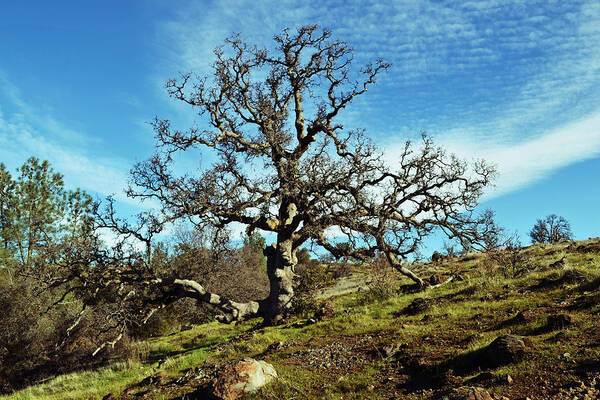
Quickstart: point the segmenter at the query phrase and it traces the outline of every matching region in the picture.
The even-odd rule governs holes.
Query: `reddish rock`
[[[213,383],[213,394],[217,399],[226,400],[236,400],[242,397],[246,393],[253,393],[278,376],[272,365],[263,361],[259,361],[249,358],[247,358],[241,361],[231,364],[225,367],[219,374],[217,378]]]

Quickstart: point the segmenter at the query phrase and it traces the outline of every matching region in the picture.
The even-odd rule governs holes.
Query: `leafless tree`
[[[212,76],[200,78],[187,74],[166,83],[169,96],[191,106],[206,124],[205,128],[175,129],[169,120],[156,119],[153,124],[158,146],[157,154],[133,167],[129,196],[142,199],[155,198],[162,204],[162,220],[173,221],[184,219],[200,226],[226,227],[231,224],[243,224],[250,236],[256,229],[274,234],[277,241],[264,249],[271,292],[265,299],[240,303],[209,292],[198,281],[172,276],[154,277],[145,281],[148,286],[158,290],[151,301],[157,306],[180,296],[190,297],[219,307],[226,322],[261,315],[267,323],[277,323],[287,314],[292,304],[294,271],[300,246],[310,240],[339,258],[370,259],[380,251],[393,267],[423,287],[424,281],[403,265],[402,258],[416,251],[424,237],[437,229],[464,244],[477,237],[477,223],[472,212],[479,197],[493,175],[493,169],[482,161],[467,163],[446,152],[425,135],[418,144],[407,142],[394,161],[398,168],[391,168],[361,130],[347,130],[339,121],[339,116],[357,96],[363,95],[389,65],[380,60],[357,71],[351,67],[354,52],[346,43],[332,39],[330,32],[314,26],[304,26],[296,31],[286,30],[274,37],[274,50],[251,46],[236,36],[227,40],[225,46],[216,49]],[[212,165],[204,166],[197,175],[177,176],[172,169],[177,153],[198,152],[212,152],[216,160]]]
[[[552,214],[543,219],[538,219],[536,223],[529,233],[532,243],[556,243],[570,240],[573,238],[573,234],[571,230],[570,223],[563,217]]]

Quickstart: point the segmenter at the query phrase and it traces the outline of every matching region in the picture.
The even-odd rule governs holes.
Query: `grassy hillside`
[[[111,393],[119,399],[184,399],[203,398],[201,387],[221,363],[246,357],[261,359],[274,365],[280,378],[249,398],[274,399],[390,399],[440,399],[457,395],[466,386],[483,386],[496,397],[541,399],[560,398],[578,390],[593,396],[592,380],[600,369],[600,238],[581,242],[533,246],[522,249],[532,271],[516,278],[505,278],[500,269],[494,269],[482,254],[472,254],[438,264],[421,264],[413,267],[423,276],[438,275],[443,279],[457,273],[461,278],[423,292],[414,292],[408,282],[398,278],[395,294],[388,298],[366,290],[350,291],[363,283],[373,288],[387,284],[381,277],[373,277],[366,266],[356,268],[348,282],[339,282],[340,292],[330,288],[322,297],[332,296],[328,300],[335,311],[331,317],[320,320],[296,319],[282,326],[261,328],[259,319],[231,325],[211,323],[136,344],[131,358],[96,370],[60,376],[1,399],[100,399]],[[521,361],[493,368],[478,364],[474,355],[500,335],[508,333],[525,336],[528,349]],[[567,313],[573,322],[568,327],[548,326],[548,316]],[[406,308],[417,298],[424,298],[420,308],[412,312]],[[496,378],[480,373],[490,371]]]

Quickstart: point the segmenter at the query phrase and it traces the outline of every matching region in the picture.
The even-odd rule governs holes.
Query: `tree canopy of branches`
[[[573,236],[570,224],[564,217],[552,214],[543,219],[538,219],[529,233],[532,243],[555,243],[572,240]]]
[[[379,151],[361,130],[345,128],[340,121],[340,116],[356,97],[363,95],[389,65],[380,60],[359,70],[352,67],[353,51],[346,43],[333,39],[330,31],[314,26],[304,26],[295,31],[285,30],[274,38],[274,48],[270,50],[252,46],[235,36],[225,41],[225,46],[216,48],[212,76],[196,78],[189,74],[167,81],[166,88],[171,97],[189,105],[206,125],[185,130],[175,129],[169,120],[156,119],[153,124],[158,146],[157,154],[134,167],[128,195],[142,199],[156,199],[162,204],[160,221],[171,222],[182,219],[219,230],[234,224],[242,224],[250,237],[257,230],[273,234],[276,242],[264,248],[271,291],[265,299],[240,303],[209,292],[198,282],[180,277],[157,277],[147,282],[162,293],[164,301],[185,295],[221,308],[226,322],[261,315],[267,323],[277,323],[289,312],[294,294],[292,282],[299,248],[309,241],[336,256],[366,261],[382,253],[392,266],[422,286],[424,282],[402,263],[403,258],[415,251],[424,237],[437,230],[465,244],[477,236],[477,224],[472,209],[493,175],[493,169],[482,161],[467,163],[447,153],[426,136],[416,144],[408,142],[394,159],[395,169],[387,164]],[[215,161],[202,167],[197,175],[177,175],[173,168],[178,153],[195,154],[196,150],[204,157],[210,153]]]

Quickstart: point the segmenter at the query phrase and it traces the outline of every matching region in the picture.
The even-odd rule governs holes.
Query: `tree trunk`
[[[259,301],[252,301],[245,303],[239,303],[213,293],[208,292],[200,283],[191,280],[171,278],[167,279],[157,279],[152,282],[158,286],[179,288],[178,292],[166,292],[176,297],[189,297],[215,306],[224,313],[217,319],[223,322],[232,322],[260,316],[264,318],[265,325],[278,325],[291,311],[294,293],[293,286],[294,268],[297,262],[295,253],[292,249],[292,241],[286,240],[265,248],[264,253],[267,258],[267,272],[270,284],[270,292],[268,297]]]
[[[281,322],[289,313],[292,307],[292,302],[294,294],[293,287],[294,268],[297,262],[296,257],[292,248],[292,244],[290,240],[282,242],[278,242],[276,246],[272,245],[267,247],[263,252],[267,258],[267,272],[270,284],[270,292],[268,297],[261,302],[261,314],[264,318],[266,324],[275,325]]]

